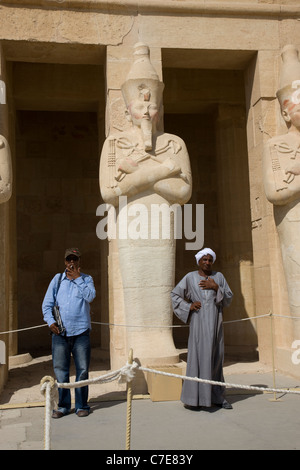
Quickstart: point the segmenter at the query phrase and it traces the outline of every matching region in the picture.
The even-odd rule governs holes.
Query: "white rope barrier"
[[[39,325],[25,328],[22,329],[10,330],[2,332],[0,332],[0,335],[15,333],[29,330],[39,328],[41,328],[49,325],[45,324],[41,324],[43,325]]]
[[[169,326],[163,325],[135,325],[119,324],[111,323],[95,322],[91,322],[94,324],[106,326],[113,326],[131,328],[148,328],[152,329],[157,328],[161,329],[164,328],[178,328],[189,327],[189,324],[179,325],[167,325]],[[268,314],[260,315],[252,317],[248,317],[241,319],[231,320],[227,321],[223,321],[223,324],[233,323],[243,321],[251,320],[255,320],[259,318],[268,317],[272,314],[269,313]],[[289,317],[284,316],[282,317],[287,318],[300,319],[300,317],[293,317],[289,316]],[[272,316],[276,316],[278,315],[274,315]]]
[[[96,325],[109,326],[131,328],[147,328],[152,329],[156,328],[160,329],[165,328],[180,328],[189,327],[189,324],[179,325],[136,325],[120,324],[112,323],[98,322],[92,321],[91,323]],[[271,313],[260,315],[233,320],[223,321],[223,325],[231,323],[246,321],[251,320],[255,320],[259,318],[270,317],[270,316],[275,317],[289,319],[300,320],[300,315],[299,317],[295,316],[291,316],[279,315]],[[46,323],[45,324],[29,327],[21,329],[11,330],[0,332],[0,335],[15,333],[29,330],[48,326]]]
[[[221,386],[227,388],[241,389],[251,391],[268,392],[300,395],[300,390],[295,390],[276,388],[254,386],[230,383],[180,375],[140,366],[137,362],[133,361],[131,364],[127,362],[125,366],[115,371],[110,372],[102,376],[96,378],[70,383],[55,383],[53,378],[48,376],[44,377],[41,382],[41,393],[45,395],[45,399],[46,403],[45,408],[45,450],[49,450],[51,446],[50,444],[51,426],[51,413],[57,400],[58,388],[68,388],[72,389],[94,384],[99,383],[105,383],[116,380],[130,382],[134,379],[136,371],[139,370],[145,372],[157,374],[179,379],[193,381],[208,384]]]
[[[40,381],[41,387],[41,394],[45,396],[45,411],[44,434],[44,450],[50,450],[51,446],[51,411],[55,408],[58,401],[58,389],[57,384],[51,376],[46,376]]]
[[[243,321],[251,320],[255,320],[259,318],[269,317],[272,314],[263,314],[265,315],[260,315],[252,317],[245,317],[247,318],[233,320],[223,321],[223,325],[226,324],[238,322]]]
[[[243,389],[251,391],[268,392],[287,394],[289,393],[300,395],[300,391],[265,387],[260,387],[222,382],[205,379],[174,374],[139,366],[134,360],[131,364],[127,362],[125,366],[117,370],[95,378],[72,383],[57,383],[52,377],[48,376],[44,377],[41,381],[41,392],[45,397],[45,414],[44,437],[44,446],[45,450],[50,450],[51,446],[51,414],[58,401],[58,388],[68,388],[72,389],[94,384],[105,383],[117,380],[121,382],[126,382],[131,383],[135,376],[136,370],[167,376],[184,380],[194,381],[202,383],[221,386],[225,388]],[[187,327],[190,325],[132,325],[96,322],[91,323],[106,326],[133,328],[176,328]],[[265,317],[270,317],[271,319],[275,317],[290,319],[300,319],[300,317],[277,315],[270,312],[268,314],[251,317],[247,317],[242,319],[223,321],[223,324],[252,320]],[[20,329],[0,332],[0,335],[19,332],[49,326],[46,324]]]
[[[95,324],[105,326],[114,326],[118,327],[135,328],[147,328],[151,329],[160,328],[158,329],[167,328],[177,328],[188,327],[189,325],[143,325],[133,325],[123,324],[109,323],[97,322],[93,321],[92,324]]]
[[[227,388],[241,389],[255,391],[266,392],[285,393],[289,393],[296,394],[300,395],[300,388],[299,391],[285,389],[281,389],[265,387],[252,386],[222,382],[205,379],[202,379],[197,377],[181,376],[183,375],[173,374],[144,367],[138,366],[139,370],[152,373],[178,378],[184,380],[194,381],[202,383],[221,386]]]
[[[136,364],[126,363],[126,365],[119,369],[93,379],[89,379],[72,383],[58,383],[50,376],[45,376],[41,381],[41,388],[40,390],[41,394],[45,396],[45,411],[44,434],[44,450],[51,450],[51,415],[52,411],[56,406],[58,402],[58,388],[67,388],[72,389],[94,384],[111,382],[118,379],[119,382],[131,382],[135,375],[135,366]]]
[[[96,378],[81,381],[73,383],[58,383],[50,376],[45,376],[41,381],[41,394],[45,396],[45,412],[44,435],[44,450],[51,450],[51,415],[52,411],[56,406],[58,402],[58,388],[67,388],[71,389],[99,383],[105,383],[119,379],[119,382],[127,381],[128,382],[133,380],[134,376],[134,370],[131,364],[127,364],[118,370],[110,372],[106,374]]]
[[[79,388],[84,386],[102,383],[106,383],[111,381],[118,380],[123,382],[126,381],[128,382],[134,379],[136,370],[158,374],[176,378],[183,380],[196,381],[202,383],[222,386],[226,388],[230,388],[270,392],[283,393],[300,394],[300,388],[299,391],[285,389],[281,389],[255,386],[251,386],[222,382],[199,378],[164,372],[158,370],[140,366],[135,361],[131,364],[126,363],[126,365],[116,371],[109,372],[108,374],[91,379],[70,383],[60,383],[56,382],[56,388],[68,388],[72,389]]]
[[[81,381],[70,383],[57,383],[57,388],[68,388],[73,389],[89,385],[103,383],[107,383],[118,379],[120,383],[133,380],[134,376],[134,369],[133,364],[126,363],[126,365],[119,369],[115,371],[110,372],[106,374],[92,379],[88,379]]]

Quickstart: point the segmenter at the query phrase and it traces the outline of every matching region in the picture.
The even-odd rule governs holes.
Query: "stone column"
[[[9,206],[8,201],[11,197],[12,185],[12,171],[10,149],[8,142],[8,119],[7,110],[6,87],[5,59],[3,52],[2,44],[0,44],[0,257],[1,261],[0,276],[0,331],[7,331],[9,328],[9,287],[10,283],[9,254]],[[0,391],[3,386],[7,378],[8,362],[8,348],[9,340],[8,335],[1,335],[0,339],[1,343],[1,350],[6,352],[1,354],[0,375]]]
[[[160,215],[154,220],[152,212],[165,206],[169,209],[174,204],[182,205],[189,200],[191,193],[191,173],[188,153],[185,144],[180,137],[165,133],[161,129],[163,84],[156,71],[156,66],[161,73],[161,62],[153,68],[148,46],[138,42],[131,50],[130,71],[125,66],[129,57],[125,48],[121,70],[127,72],[125,80],[120,73],[107,75],[109,85],[116,81],[116,87],[122,85],[122,93],[126,108],[122,104],[116,89],[110,90],[108,85],[108,94],[115,95],[115,100],[108,100],[109,108],[107,138],[102,149],[100,164],[100,186],[103,199],[114,206],[117,217],[115,240],[110,241],[110,322],[116,324],[111,328],[112,362],[114,353],[119,359],[127,356],[129,348],[133,348],[133,354],[143,364],[173,364],[178,362],[179,357],[172,338],[172,314],[170,293],[174,285],[175,251],[174,229],[170,217],[167,222]],[[137,222],[135,211],[145,214],[140,229],[144,234],[132,234],[129,229]],[[126,116],[130,126],[123,124],[122,115]],[[157,50],[150,53],[156,62]],[[165,223],[169,228],[169,236],[165,234]],[[117,69],[116,64],[112,60],[111,67]],[[120,348],[125,346],[125,351]]]
[[[300,258],[299,254],[300,202],[300,154],[299,150],[300,144],[300,61],[297,48],[292,45],[286,45],[282,51],[282,63],[278,90],[276,94],[280,106],[282,117],[286,123],[287,131],[271,138],[265,145],[263,155],[263,177],[266,196],[269,202],[273,203],[274,218],[279,238],[289,300],[290,312],[296,319],[293,325],[294,339],[298,341],[300,337]]]
[[[245,125],[245,112],[242,106],[219,105],[216,123],[217,160],[218,215],[220,234],[218,264],[229,283],[234,295],[235,311],[239,313],[236,318],[230,318],[230,320],[255,316],[254,301],[253,270],[252,253],[249,181],[247,159],[247,147]],[[228,353],[250,356],[256,351],[257,342],[254,325],[250,320],[247,324],[235,323],[224,327],[227,349]]]
[[[124,307],[124,288],[120,268],[119,244],[117,239],[109,239],[108,244],[108,290],[109,300],[110,346],[110,357],[111,369],[116,369],[125,364],[127,360],[128,356],[127,332],[125,327],[126,321]],[[132,54],[133,48],[125,46],[108,46],[107,51],[106,74],[107,92],[106,113],[106,137],[115,132],[121,131],[126,132],[130,126],[125,116],[126,109],[121,90],[121,86],[125,81],[129,70],[132,64]],[[161,53],[160,49],[153,48],[151,52],[152,61],[159,76],[162,76]]]
[[[265,200],[261,173],[262,165],[262,151],[264,140],[268,138],[268,133],[273,131],[270,126],[272,121],[274,93],[273,94],[274,80],[273,74],[274,55],[273,51],[260,51],[250,64],[245,74],[245,83],[247,103],[247,137],[250,192],[252,238],[253,252],[253,272],[255,292],[255,312],[257,316],[268,314],[273,307],[273,281],[270,266],[273,253],[269,252],[272,247],[269,224],[270,212]],[[258,318],[256,323],[259,351],[259,358],[262,362],[271,363],[272,357],[270,330],[270,317]]]
[[[245,75],[245,79],[247,102],[247,132],[251,212],[253,253],[255,290],[256,315],[268,315],[271,311],[275,316],[272,331],[270,317],[266,316],[257,320],[257,328],[260,362],[272,364],[272,345],[275,345],[275,358],[276,368],[284,364],[283,369],[289,370],[291,363],[292,322],[283,316],[290,316],[288,297],[278,236],[275,223],[272,204],[267,200],[265,193],[262,172],[263,149],[270,137],[275,136],[283,125],[280,117],[279,108],[275,94],[277,83],[277,74],[273,72],[279,69],[280,57],[277,51],[261,50],[249,65]]]
[[[110,363],[112,371],[126,364],[127,359],[126,330],[124,326],[117,325],[125,325],[123,291],[122,278],[120,272],[119,262],[118,243],[116,239],[108,239],[108,292],[109,322],[111,325],[109,329],[110,341]],[[128,123],[125,118],[125,106],[121,91],[121,85],[125,80],[129,68],[131,63],[132,49],[128,47],[108,46],[107,51],[106,74],[107,93],[106,112],[105,127],[106,138],[115,129],[119,129],[126,130]]]

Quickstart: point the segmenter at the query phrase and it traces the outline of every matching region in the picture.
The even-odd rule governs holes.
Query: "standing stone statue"
[[[276,94],[281,107],[281,112],[288,129],[287,133],[270,139],[265,146],[263,160],[263,173],[265,190],[267,198],[274,206],[274,216],[278,232],[281,247],[283,263],[288,291],[290,310],[291,315],[300,317],[300,65],[297,48],[290,45],[283,48],[282,53],[282,69],[280,79],[280,88]],[[300,339],[300,321],[295,320],[295,339]]]
[[[124,83],[121,88],[126,107],[126,116],[131,125],[129,130],[109,135],[103,146],[100,164],[100,187],[103,200],[117,208],[117,230],[119,261],[123,287],[124,317],[126,325],[126,349],[132,348],[134,354],[142,363],[155,364],[170,364],[178,361],[178,354],[174,345],[172,333],[172,309],[170,301],[170,294],[174,283],[176,242],[174,236],[174,219],[170,217],[166,227],[160,219],[152,217],[153,211],[162,205],[169,207],[174,204],[182,205],[188,201],[191,195],[192,182],[189,156],[185,144],[182,139],[174,135],[165,133],[160,130],[162,115],[162,97],[164,85],[159,79],[150,61],[149,47],[139,42],[135,47],[134,62]],[[136,226],[135,236],[126,228]],[[120,226],[125,221],[128,226]],[[139,228],[141,236],[136,236]],[[125,196],[126,205],[122,204]]]
[[[10,199],[12,191],[12,168],[10,148],[7,139],[2,135],[0,135],[0,203],[6,202]]]

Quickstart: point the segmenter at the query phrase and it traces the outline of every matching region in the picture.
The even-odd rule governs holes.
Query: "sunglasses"
[[[68,256],[66,259],[66,261],[78,261],[79,258],[75,256],[71,255],[72,256]]]

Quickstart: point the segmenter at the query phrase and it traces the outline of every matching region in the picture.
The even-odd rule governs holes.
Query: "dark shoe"
[[[192,411],[200,411],[201,409],[201,407],[199,406],[193,406],[185,404],[184,403],[184,408],[185,408]]]
[[[61,412],[57,410],[53,410],[52,414],[52,418],[57,419],[58,419],[64,416],[64,413]]]
[[[233,409],[232,405],[225,400],[224,401],[221,406],[222,406],[222,408],[226,409],[230,410],[228,409]]]
[[[87,410],[80,410],[77,412],[77,416],[80,417],[85,417],[89,415],[89,411]]]

